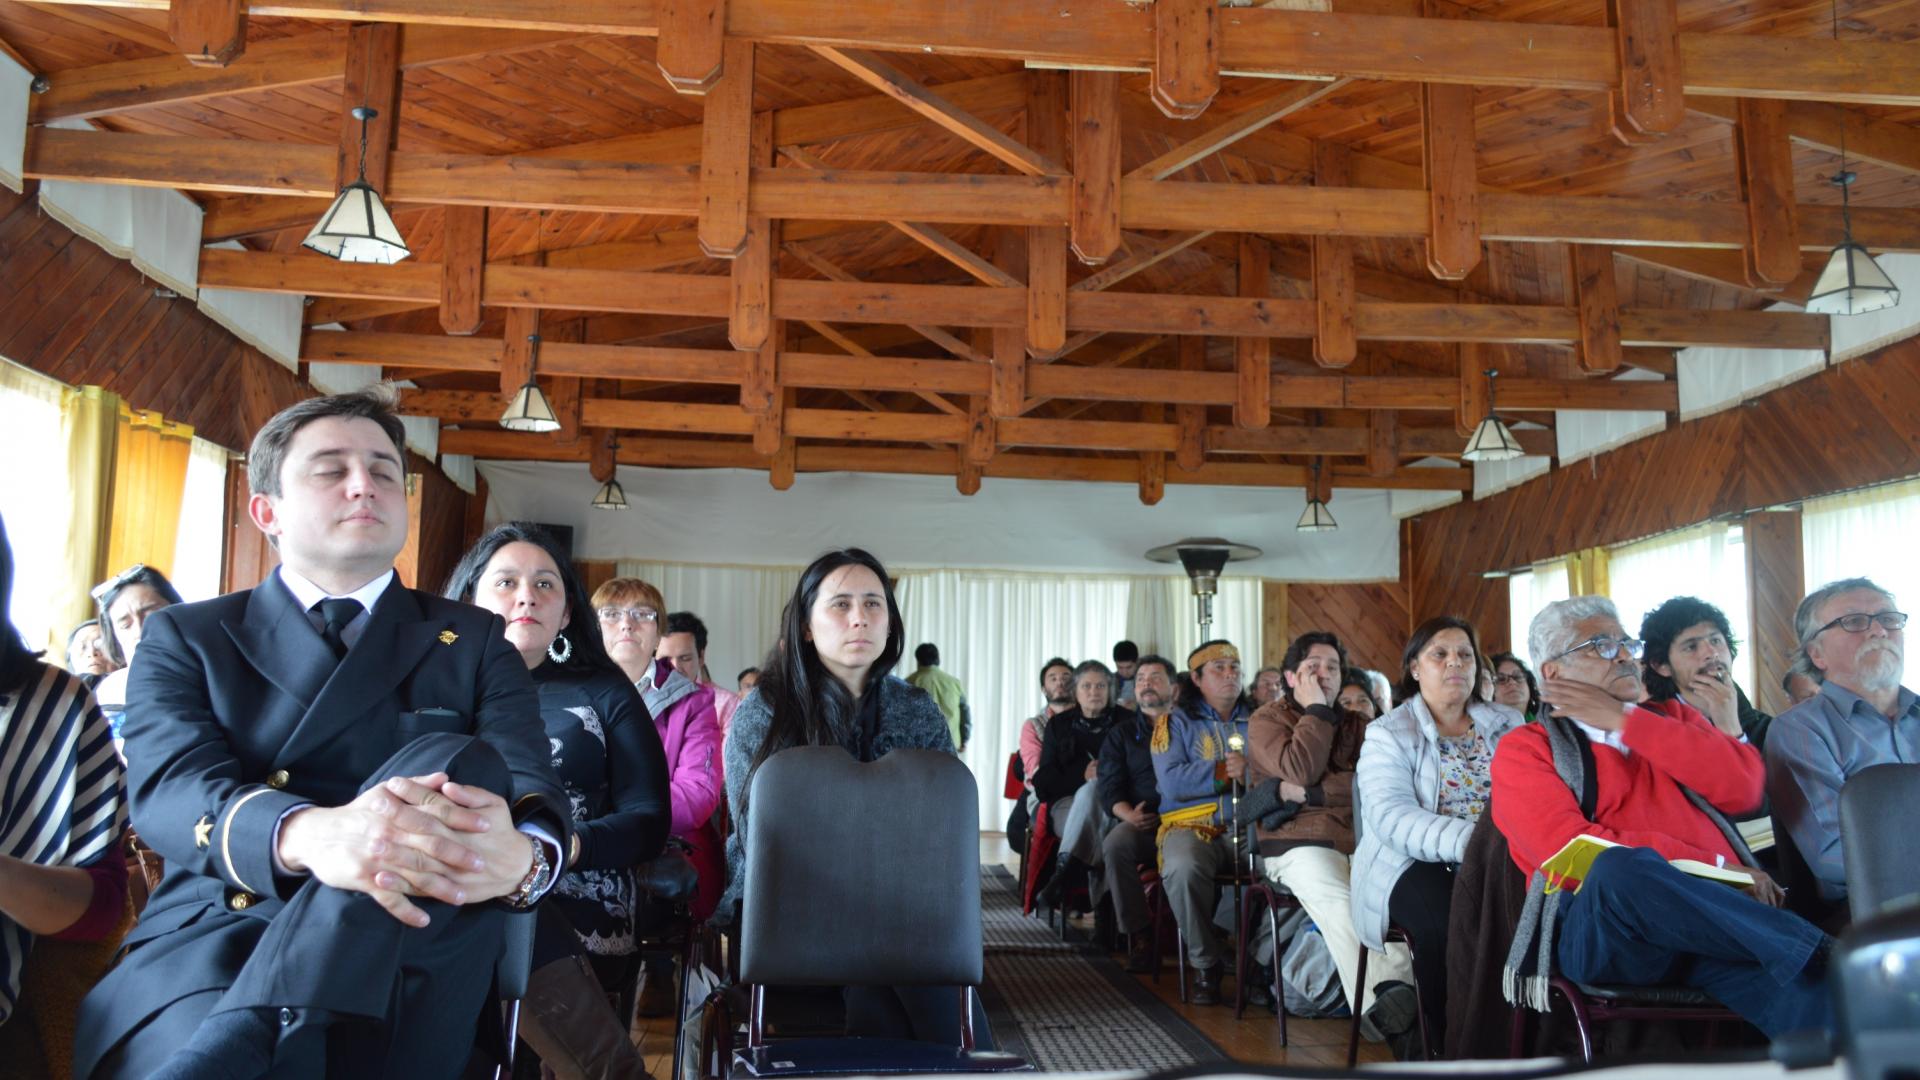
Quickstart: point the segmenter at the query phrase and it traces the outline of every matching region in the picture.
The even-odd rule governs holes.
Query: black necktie
[[[364,610],[358,601],[348,598],[329,598],[319,602],[316,606],[324,621],[322,636],[337,658],[343,658],[349,648],[343,637],[343,630]]]

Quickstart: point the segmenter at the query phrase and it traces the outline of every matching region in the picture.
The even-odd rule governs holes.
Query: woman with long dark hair
[[[15,564],[0,521],[0,760],[8,763],[7,783],[0,789],[0,1024],[5,1024],[19,1002],[22,974],[36,938],[44,936],[83,941],[103,940],[121,926],[127,875],[119,841],[128,819],[123,774],[99,708],[77,676],[42,662],[10,622],[10,596]]]
[[[505,638],[519,651],[535,682],[556,771],[569,795],[576,829],[566,868],[540,912],[533,973],[523,1005],[522,1037],[560,1077],[644,1077],[644,1065],[603,994],[634,977],[636,890],[633,866],[661,854],[670,823],[667,767],[658,734],[638,692],[605,650],[587,593],[557,543],[538,526],[517,522],[496,526],[468,551],[450,577],[444,595],[494,611],[505,620]]]
[[[743,888],[747,798],[755,770],[775,753],[796,746],[840,746],[862,762],[871,762],[898,748],[955,751],[946,718],[929,695],[890,673],[904,652],[904,627],[886,571],[874,556],[855,547],[822,554],[804,570],[783,612],[778,643],[762,665],[760,681],[736,711],[723,748],[726,784],[735,830],[727,846],[732,879],[720,911],[730,913]],[[849,987],[845,989],[847,1033],[958,1044],[960,1034],[952,987]],[[991,1048],[983,1022],[976,1022],[976,1045]],[[974,1015],[985,1017],[977,1003]]]
[[[127,705],[126,694],[131,662],[139,644],[146,619],[156,611],[183,602],[182,596],[161,571],[143,564],[135,564],[92,590],[102,635],[101,646],[113,669],[94,685],[93,690],[117,744],[120,738],[119,730]]]

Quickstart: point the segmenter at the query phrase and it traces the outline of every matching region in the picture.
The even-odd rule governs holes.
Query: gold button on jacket
[[[228,905],[232,910],[241,911],[245,910],[251,906],[254,898],[249,894],[243,892],[234,894],[228,898]]]
[[[290,780],[290,775],[285,769],[272,771],[267,778],[267,785],[274,789],[284,789]]]

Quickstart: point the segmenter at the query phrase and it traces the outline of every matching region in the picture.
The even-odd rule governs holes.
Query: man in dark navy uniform
[[[402,586],[392,569],[407,532],[403,434],[387,387],[293,405],[264,426],[249,452],[250,517],[277,548],[282,566],[256,589],[162,611],[149,619],[130,680],[125,730],[133,819],[140,836],[166,859],[166,873],[115,967],[85,1000],[78,1025],[76,1077],[457,1076],[468,1064],[477,1028],[489,1028],[492,977],[509,911],[531,907],[563,869],[571,837],[565,796],[552,774],[534,688],[497,615]]]

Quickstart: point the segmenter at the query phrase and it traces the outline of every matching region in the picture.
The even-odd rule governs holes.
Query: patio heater
[[[1144,556],[1150,560],[1165,563],[1179,562],[1188,573],[1195,601],[1201,642],[1209,640],[1213,618],[1212,605],[1221,571],[1227,564],[1259,557],[1263,553],[1258,548],[1217,538],[1189,538],[1149,550]]]

